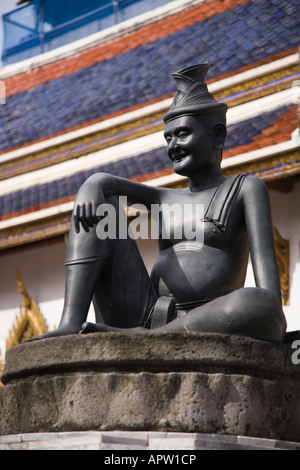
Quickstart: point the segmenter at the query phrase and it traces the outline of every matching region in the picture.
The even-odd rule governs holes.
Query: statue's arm
[[[87,232],[89,228],[98,223],[98,218],[96,214],[98,206],[106,202],[107,195],[126,196],[128,199],[128,204],[138,203],[143,204],[147,207],[154,203],[158,203],[158,190],[150,186],[106,173],[95,173],[84,182],[77,194],[74,205],[73,213],[75,228],[77,232],[80,230],[80,224]]]
[[[251,259],[256,286],[267,289],[273,293],[281,305],[281,295],[280,280],[274,243],[273,229],[268,192],[265,183],[257,177],[248,176],[245,180],[242,188],[244,207],[245,220],[248,236]]]

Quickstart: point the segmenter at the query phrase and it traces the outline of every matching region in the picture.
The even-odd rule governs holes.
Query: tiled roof
[[[213,0],[188,11],[186,28],[183,18],[177,15],[177,23],[170,19],[165,21],[165,29],[158,38],[156,28],[147,27],[149,34],[139,46],[134,33],[119,40],[115,51],[111,44],[100,47],[100,55],[93,49],[93,65],[86,65],[85,55],[74,58],[76,70],[70,73],[68,68],[69,58],[58,63],[61,74],[51,74],[51,65],[46,76],[38,86],[34,79],[31,85],[31,75],[18,77],[28,87],[25,91],[14,94],[9,79],[7,85],[8,103],[1,109],[0,124],[1,131],[0,148],[3,151],[52,136],[126,110],[134,106],[140,106],[169,95],[175,91],[175,83],[169,78],[175,70],[206,60],[210,62],[209,76],[211,80],[271,57],[294,49],[300,44],[299,19],[295,13],[299,5],[298,0],[289,0],[284,2],[277,0],[236,1],[226,2]],[[226,5],[236,6],[224,11]],[[109,55],[103,53],[103,47],[109,51]],[[217,4],[223,12],[218,14]],[[43,67],[37,74],[43,75]]]
[[[297,105],[291,104],[277,108],[269,113],[262,113],[252,118],[238,123],[228,127],[228,134],[225,145],[225,149],[224,159],[245,152],[275,144],[288,140],[290,136],[295,129],[295,118],[297,114]]]
[[[152,178],[172,171],[172,165],[167,156],[165,147],[160,147],[154,150],[136,156],[125,158],[119,161],[101,165],[90,170],[81,172],[70,176],[59,177],[54,181],[7,194],[0,197],[0,216],[4,219],[12,215],[19,215],[47,207],[54,203],[72,200],[83,182],[92,174],[99,171],[139,181],[147,180],[150,174]],[[296,105],[289,106],[283,106],[269,113],[262,113],[257,117],[246,120],[228,127],[228,133],[225,147],[224,158],[240,151],[241,147],[249,146],[255,148],[260,148],[265,140],[271,135],[275,135],[276,144],[286,139],[286,130],[289,134],[294,130],[293,121],[289,119],[289,115],[296,112]],[[261,145],[256,143],[262,141]]]
[[[28,76],[29,80],[24,80],[22,75],[13,76],[7,83],[9,95],[18,93],[54,79],[66,76],[103,61],[107,61],[120,55],[144,46],[149,49],[149,45],[157,41],[167,39],[176,34],[175,41],[179,49],[166,49],[173,55],[169,58],[164,50],[163,55],[166,62],[171,61],[174,67],[177,60],[177,55],[182,53],[187,61],[196,59],[179,39],[188,35],[188,40],[197,42],[198,52],[207,54],[207,46],[220,45],[217,35],[221,37],[221,43],[224,47],[225,54],[224,59],[228,60],[235,56],[235,46],[249,52],[253,49],[253,41],[267,34],[263,26],[267,24],[271,38],[293,26],[297,35],[297,21],[286,20],[286,15],[297,17],[297,2],[290,3],[284,10],[279,1],[274,0],[274,5],[267,0],[260,4],[251,5],[254,0],[207,0],[200,1],[198,6],[184,10],[157,21],[128,34],[104,44],[90,49],[72,57],[49,64],[30,72]],[[286,42],[282,47],[274,48],[266,54],[273,55],[288,49]],[[261,60],[267,57],[260,46],[257,51]],[[233,46],[234,54],[229,48],[227,54],[225,42],[227,38],[229,47]],[[190,27],[196,27],[196,32],[186,29]],[[247,67],[252,62],[248,60],[243,65]],[[217,26],[216,30],[211,28],[211,24]],[[248,44],[248,36],[253,39]],[[234,44],[230,44],[234,36]],[[161,80],[166,81],[163,74]],[[197,26],[201,25],[201,32]],[[231,31],[236,27],[236,32]],[[144,66],[143,57],[141,62]],[[207,19],[211,23],[206,23]]]
[[[165,150],[161,145],[105,162],[95,160],[94,166],[84,170],[73,170],[60,174],[58,169],[55,178],[35,184],[28,183],[2,191],[1,182],[19,175],[33,174],[38,168],[47,168],[69,160],[84,160],[85,156],[120,143],[135,140],[138,136],[149,135],[163,128],[162,113],[134,120],[127,125],[122,125],[56,145],[9,159],[10,151],[26,149],[31,144],[41,142],[101,122],[168,99],[175,92],[175,84],[170,75],[178,69],[206,60],[210,63],[208,83],[213,85],[239,73],[254,70],[259,66],[271,64],[276,60],[295,55],[300,41],[299,0],[207,0],[175,14],[171,14],[147,25],[138,27],[124,35],[101,43],[39,66],[33,64],[28,70],[13,74],[4,71],[7,96],[6,104],[0,108],[0,152],[0,218],[4,221],[74,200],[76,192],[87,177],[96,171],[103,171],[139,181],[148,181],[173,172]],[[275,101],[270,108],[239,116],[229,123],[223,161],[249,152],[289,141],[297,125],[297,105],[288,100],[276,104],[277,93],[288,89],[299,76],[298,65],[287,65],[241,80],[240,84],[219,87],[215,95],[217,99],[225,100],[232,108],[244,103],[252,104],[260,96],[274,96]],[[44,222],[12,229],[0,229],[0,248],[32,240],[67,231],[69,218],[55,218]],[[290,171],[300,171],[300,156],[294,156]],[[256,166],[254,171],[250,166],[246,171],[264,175],[267,166]],[[284,159],[270,160],[268,168],[279,168]]]

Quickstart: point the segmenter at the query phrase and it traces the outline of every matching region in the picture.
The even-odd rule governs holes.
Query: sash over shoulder
[[[224,231],[226,230],[226,226],[232,209],[238,196],[241,187],[243,182],[247,175],[243,174],[228,177],[216,190],[213,196],[207,209],[204,217],[202,220],[206,222],[211,222],[215,224],[218,228]]]

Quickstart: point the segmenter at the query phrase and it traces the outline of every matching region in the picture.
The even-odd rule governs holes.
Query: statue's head
[[[203,164],[214,159],[219,164],[222,157],[222,151],[226,135],[226,119],[227,105],[221,102],[217,102],[209,91],[204,81],[208,68],[208,64],[204,63],[181,70],[173,74],[175,80],[177,85],[177,90],[170,108],[163,118],[165,125],[165,135],[168,145],[168,154],[174,164],[174,170],[178,173],[188,175],[189,172],[196,169],[195,162]],[[174,136],[173,140],[170,136]]]
[[[175,80],[177,86],[177,90],[170,108],[163,118],[164,122],[182,115],[189,115],[200,116],[200,121],[206,121],[209,126],[212,123],[215,118],[226,127],[226,119],[227,105],[224,103],[216,101],[212,94],[208,90],[207,86],[204,81],[206,75],[209,67],[208,63],[203,63],[180,70],[172,75]]]

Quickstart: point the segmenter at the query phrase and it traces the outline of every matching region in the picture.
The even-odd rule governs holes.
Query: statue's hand
[[[80,231],[80,224],[85,231],[88,232],[90,227],[92,227],[99,222],[99,217],[96,216],[96,210],[95,205],[91,202],[87,202],[89,203],[77,204],[74,210],[74,221],[75,229],[77,233]]]
[[[96,226],[100,219],[96,212],[99,205],[105,202],[103,192],[99,186],[95,184],[91,184],[91,181],[87,182],[83,184],[78,193],[75,202],[73,213],[73,215],[75,230],[78,233],[80,230],[80,224],[87,233],[92,226]]]

